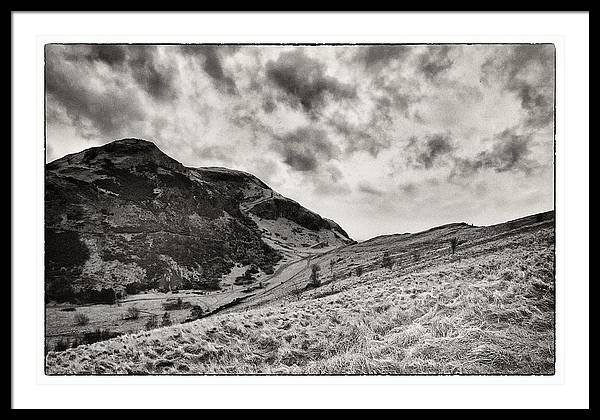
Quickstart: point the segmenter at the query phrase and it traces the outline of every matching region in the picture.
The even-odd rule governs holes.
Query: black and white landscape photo
[[[45,370],[47,375],[555,375],[555,47],[548,44],[46,44],[44,51],[45,132],[44,239]]]

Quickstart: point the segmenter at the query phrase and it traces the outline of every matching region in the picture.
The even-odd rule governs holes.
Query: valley
[[[281,266],[270,278],[269,286],[255,291],[242,301],[215,314],[192,322],[123,335],[113,339],[47,354],[47,373],[52,374],[315,374],[553,374],[554,367],[554,212],[547,212],[492,226],[480,227],[457,223],[414,234],[390,235],[343,247]],[[320,286],[309,285],[310,266],[320,265]],[[452,253],[451,238],[457,238],[456,251]]]
[[[218,167],[188,168],[161,152],[153,143],[137,139],[123,139],[62,158],[47,165],[46,178],[45,271],[46,331],[46,351],[68,347],[86,342],[85,336],[107,336],[139,331],[155,317],[166,316],[163,306],[184,295],[186,305],[195,307],[195,317],[204,316],[226,305],[249,298],[259,290],[269,290],[283,278],[296,261],[354,242],[339,225],[316,214],[274,191],[257,178],[244,172]],[[169,322],[181,322],[189,318],[189,308],[169,311]],[[135,320],[125,314],[132,307],[141,313]]]

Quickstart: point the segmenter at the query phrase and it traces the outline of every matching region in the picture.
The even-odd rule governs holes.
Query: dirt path
[[[311,255],[288,263],[278,268],[274,274],[268,279],[269,284],[264,290],[257,289],[256,294],[240,304],[228,309],[222,312],[233,312],[243,310],[269,302],[269,301],[278,299],[285,295],[289,294],[291,289],[298,283],[303,283],[297,276],[310,266],[310,262],[315,256]]]
[[[261,203],[271,199],[273,198],[273,191],[269,190],[267,190],[268,195],[264,195],[256,200],[253,201],[248,203],[240,203],[240,209],[245,212],[249,212],[253,207]]]

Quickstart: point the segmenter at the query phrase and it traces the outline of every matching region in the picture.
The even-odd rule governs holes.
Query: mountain
[[[47,164],[45,178],[45,249],[46,301],[106,302],[125,294],[150,289],[168,290],[183,289],[218,289],[225,284],[253,282],[272,274],[277,267],[287,261],[354,243],[337,223],[322,217],[274,191],[253,175],[239,171],[216,167],[190,168],[169,157],[151,142],[137,139],[123,139],[66,156]]]

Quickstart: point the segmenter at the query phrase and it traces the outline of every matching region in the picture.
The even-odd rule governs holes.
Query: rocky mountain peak
[[[78,165],[90,167],[99,166],[105,166],[123,169],[146,165],[156,166],[175,170],[184,171],[185,167],[174,159],[164,153],[152,142],[145,140],[134,138],[125,138],[108,143],[104,145],[87,149],[81,152],[69,155],[50,163],[48,167],[52,169],[68,166]]]

